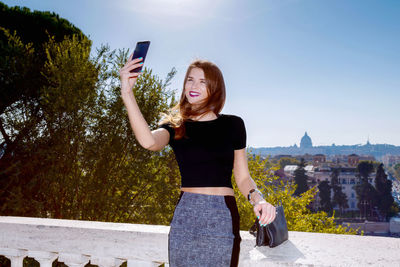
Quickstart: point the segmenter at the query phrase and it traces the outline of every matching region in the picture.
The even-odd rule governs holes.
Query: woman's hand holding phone
[[[142,72],[130,72],[133,70],[143,65],[143,58],[139,57],[141,58],[132,59],[133,53],[129,56],[128,60],[124,66],[119,70],[121,83],[121,94],[132,92],[132,88],[133,88],[136,82],[138,77]]]

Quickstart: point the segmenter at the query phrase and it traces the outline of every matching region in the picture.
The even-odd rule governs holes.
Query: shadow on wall
[[[273,262],[279,262],[292,263],[296,262],[299,258],[305,258],[304,254],[289,240],[288,240],[279,246],[274,248],[264,247],[256,247],[249,251],[249,254],[251,261],[255,261],[260,262],[264,261]]]

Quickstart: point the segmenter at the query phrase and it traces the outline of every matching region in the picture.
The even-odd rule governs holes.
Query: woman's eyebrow
[[[200,78],[200,81],[206,81],[206,79],[204,78]],[[195,79],[191,76],[188,76],[187,79],[192,78],[190,79]]]

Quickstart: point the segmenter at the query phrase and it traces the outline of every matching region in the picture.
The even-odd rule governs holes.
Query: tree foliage
[[[90,58],[91,42],[81,40],[75,36],[56,43],[54,37],[45,44],[46,60],[41,75],[48,81],[38,94],[39,102],[19,101],[6,110],[1,116],[3,128],[11,142],[22,136],[12,153],[6,154],[1,159],[8,167],[2,170],[0,213],[6,215],[31,216],[109,221],[115,221],[162,224],[168,222],[169,217],[158,215],[167,213],[171,215],[174,205],[174,196],[178,195],[178,178],[176,165],[173,154],[168,149],[160,153],[155,153],[142,148],[135,139],[131,129],[125,108],[120,97],[118,70],[126,61],[129,51],[112,51],[106,46],[101,47],[94,58]],[[173,69],[165,82],[152,74],[151,70],[146,69],[133,91],[144,116],[151,127],[156,128],[160,112],[169,108],[168,99],[173,103],[172,93],[167,91],[165,87],[176,72]],[[18,134],[29,126],[28,136]]]
[[[339,177],[340,173],[340,168],[334,168],[332,169],[331,178],[331,186],[333,191],[333,195],[332,202],[333,207],[338,206],[339,210],[342,215],[344,209],[348,208],[348,200],[346,194],[343,192]]]
[[[77,36],[81,39],[87,39],[80,29],[76,27],[66,19],[62,18],[57,13],[46,11],[36,11],[38,10],[31,11],[29,8],[20,6],[10,7],[5,4],[0,2],[0,26],[9,29],[13,32],[15,30],[20,35],[23,42],[26,43],[33,43],[36,48],[40,48],[40,46],[48,41],[48,35],[54,36],[56,41],[59,42],[63,40],[65,36],[79,35]]]
[[[379,164],[376,174],[375,183],[375,187],[377,194],[377,205],[380,212],[383,217],[387,218],[390,213],[391,207],[393,205],[394,199],[392,195],[392,181],[388,179],[384,169],[383,164]]]
[[[357,173],[358,173],[357,177],[360,179],[368,182],[369,177],[370,175],[374,170],[374,166],[372,161],[360,161],[357,166]]]
[[[305,165],[304,158],[301,158],[301,162],[298,164],[298,168],[294,171],[294,180],[297,187],[294,193],[295,196],[300,196],[300,195],[308,190],[308,182],[307,184],[308,177],[307,177],[305,169],[304,170]]]
[[[328,181],[322,181],[318,186],[319,191],[320,205],[320,210],[327,212],[329,214],[331,214],[333,207],[332,209],[331,196],[331,186],[330,186]]]
[[[371,173],[372,173],[374,169],[372,161],[360,161],[357,167],[357,172],[356,176],[358,177],[358,183],[355,187],[356,192],[358,201],[358,207],[365,218],[369,214],[371,214],[372,209],[376,206],[377,202],[377,194],[376,190],[373,185],[369,183],[369,177]]]
[[[287,182],[279,181],[279,176],[274,176],[274,172],[281,167],[277,164],[269,169],[264,168],[269,165],[268,163],[269,159],[260,160],[259,154],[254,159],[248,155],[249,159],[248,164],[250,173],[252,178],[255,182],[267,201],[275,205],[280,203],[283,205],[289,231],[319,232],[342,234],[356,234],[355,230],[336,224],[333,216],[329,217],[326,212],[321,211],[313,214],[307,207],[314,199],[317,188],[313,187],[298,197],[293,195],[296,189],[296,185],[291,182]],[[240,226],[241,230],[249,230],[255,220],[255,216],[252,205],[248,201],[240,192],[234,181],[234,176],[232,176],[232,182],[234,189],[240,216]]]
[[[18,101],[37,101],[40,94],[40,89],[46,85],[46,80],[41,74],[47,58],[44,44],[48,42],[50,35],[54,38],[56,42],[62,41],[65,36],[70,36],[74,35],[80,40],[86,42],[91,42],[81,31],[66,20],[61,18],[55,13],[36,11],[31,12],[29,8],[23,7],[10,7],[0,2],[0,73],[1,77],[0,82],[0,114],[2,114],[7,107]],[[7,149],[11,149],[9,144]]]
[[[46,44],[50,37],[59,42],[63,40],[65,36],[69,37],[74,36],[84,43],[92,43],[81,31],[66,20],[53,13],[37,11],[31,12],[29,8],[23,7],[10,7],[0,2],[0,132],[2,136],[0,143],[0,184],[7,179],[7,170],[14,167],[19,161],[14,160],[16,155],[24,156],[22,147],[24,141],[35,135],[37,122],[33,120],[42,116],[40,106],[41,90],[50,86],[47,79],[42,74],[47,59],[46,50]],[[17,125],[6,125],[2,122],[8,115],[18,113],[19,117],[28,116],[23,120],[13,120]],[[0,204],[2,199],[0,191]],[[27,160],[30,160],[27,153]]]

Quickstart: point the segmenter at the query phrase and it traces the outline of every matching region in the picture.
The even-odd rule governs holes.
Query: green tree
[[[10,7],[5,4],[0,2],[0,26],[11,30],[12,31],[16,30],[25,44],[31,42],[35,44],[35,47],[40,47],[40,44],[46,43],[48,40],[48,34],[55,37],[57,43],[63,40],[65,36],[79,35],[79,38],[87,39],[80,29],[76,27],[66,19],[62,18],[57,14],[53,12],[32,10],[26,7],[14,6],[16,7]]]
[[[49,86],[41,88],[39,97],[32,101],[17,101],[10,109],[6,109],[2,116],[4,128],[9,131],[5,134],[13,143],[17,143],[16,149],[17,153],[11,154],[1,161],[14,163],[5,170],[7,189],[1,197],[8,198],[13,198],[13,194],[17,194],[20,200],[26,197],[26,201],[15,203],[16,209],[2,207],[5,213],[11,212],[16,213],[21,212],[26,215],[37,215],[37,209],[41,209],[44,204],[52,201],[43,202],[41,190],[50,190],[59,180],[47,187],[37,181],[43,181],[43,172],[54,171],[54,178],[59,178],[58,176],[67,172],[76,159],[70,158],[75,155],[73,151],[78,133],[74,131],[78,126],[81,130],[86,123],[81,119],[85,116],[77,113],[86,113],[95,96],[93,88],[97,78],[96,68],[88,59],[90,44],[74,38],[69,44],[71,53],[67,54],[65,50],[55,50],[57,46],[64,48],[69,41],[64,42],[60,45],[51,40],[45,49],[48,53],[48,59],[42,73],[48,81]],[[63,157],[56,152],[63,146],[71,150],[65,151]],[[65,187],[53,193],[58,196],[64,193]],[[62,205],[63,201],[52,203],[56,206]],[[59,62],[54,61],[53,55],[57,55]],[[30,130],[26,133],[21,135],[26,129]],[[22,191],[20,185],[25,185]],[[60,63],[61,59],[66,61]],[[66,137],[71,137],[68,141]]]
[[[360,161],[357,166],[357,176],[358,178],[367,182],[368,182],[370,174],[374,171],[373,161]]]
[[[332,168],[331,177],[331,186],[333,191],[333,195],[332,202],[333,207],[337,206],[339,208],[340,214],[343,214],[343,210],[347,208],[348,208],[348,200],[346,195],[342,190],[342,188],[339,177],[340,173],[340,168]]]
[[[52,39],[45,45],[47,59],[42,74],[49,83],[40,90],[40,103],[20,102],[1,116],[6,134],[13,142],[28,123],[30,126],[29,137],[20,141],[18,155],[25,155],[21,161],[14,157],[6,171],[0,196],[2,200],[0,210],[5,215],[33,216],[59,218],[162,224],[169,223],[179,189],[179,184],[175,159],[172,153],[167,148],[158,154],[144,149],[137,143],[133,135],[126,112],[120,96],[118,70],[126,61],[129,51],[110,51],[108,47],[103,46],[94,58],[90,58],[91,42],[84,42],[75,37],[66,39],[60,43]],[[168,100],[175,101],[171,92],[166,92],[166,87],[176,72],[173,70],[165,81],[152,74],[151,70],[147,68],[134,89],[136,98],[144,116],[152,128],[157,127],[160,112],[169,108]]]
[[[322,181],[318,186],[319,191],[320,205],[320,210],[327,212],[329,214],[331,214],[332,210],[331,195],[331,186],[330,186],[328,181]]]
[[[380,212],[382,216],[384,216],[387,220],[387,216],[390,211],[392,204],[393,206],[394,199],[392,195],[392,181],[388,180],[382,163],[378,167],[376,174],[375,183],[375,188],[377,192],[377,205]]]
[[[0,2],[0,42],[0,66],[2,79],[0,79],[0,114],[2,114],[7,107],[19,100],[29,100],[34,101],[39,95],[40,88],[47,80],[40,74],[46,60],[46,55],[43,45],[49,40],[49,36],[53,36],[57,43],[62,41],[65,37],[74,35],[81,40],[90,41],[81,31],[66,20],[54,13],[38,11],[32,11],[28,8],[24,7],[10,7]],[[9,35],[14,35],[17,34],[20,40],[16,43],[14,40],[10,40]],[[24,49],[19,43],[29,45],[29,49]]]
[[[305,165],[304,158],[301,158],[301,162],[298,164],[298,168],[294,171],[294,180],[297,187],[294,193],[295,196],[300,196],[300,195],[308,190],[307,177],[305,169],[304,170]]]
[[[31,159],[25,156],[24,140],[31,138],[31,133],[35,131],[36,122],[32,119],[41,117],[40,103],[41,89],[49,86],[48,81],[42,74],[47,57],[44,44],[49,40],[49,36],[53,36],[57,43],[62,41],[65,36],[74,36],[83,42],[91,42],[81,31],[66,20],[53,13],[37,11],[32,12],[26,7],[10,7],[0,2],[0,132],[2,136],[0,140],[0,171],[0,185],[8,182],[8,170],[13,167],[16,162],[22,163]],[[29,106],[29,120],[25,120],[24,124],[9,128],[3,122],[8,113],[22,111],[22,106]],[[12,130],[19,128],[17,132]],[[0,203],[3,202],[0,196]]]
[[[369,214],[371,214],[372,209],[376,206],[377,200],[377,193],[374,187],[369,183],[370,175],[374,170],[372,161],[360,161],[357,167],[357,172],[356,176],[358,177],[358,183],[355,187],[356,192],[358,201],[358,207],[365,218]]]

